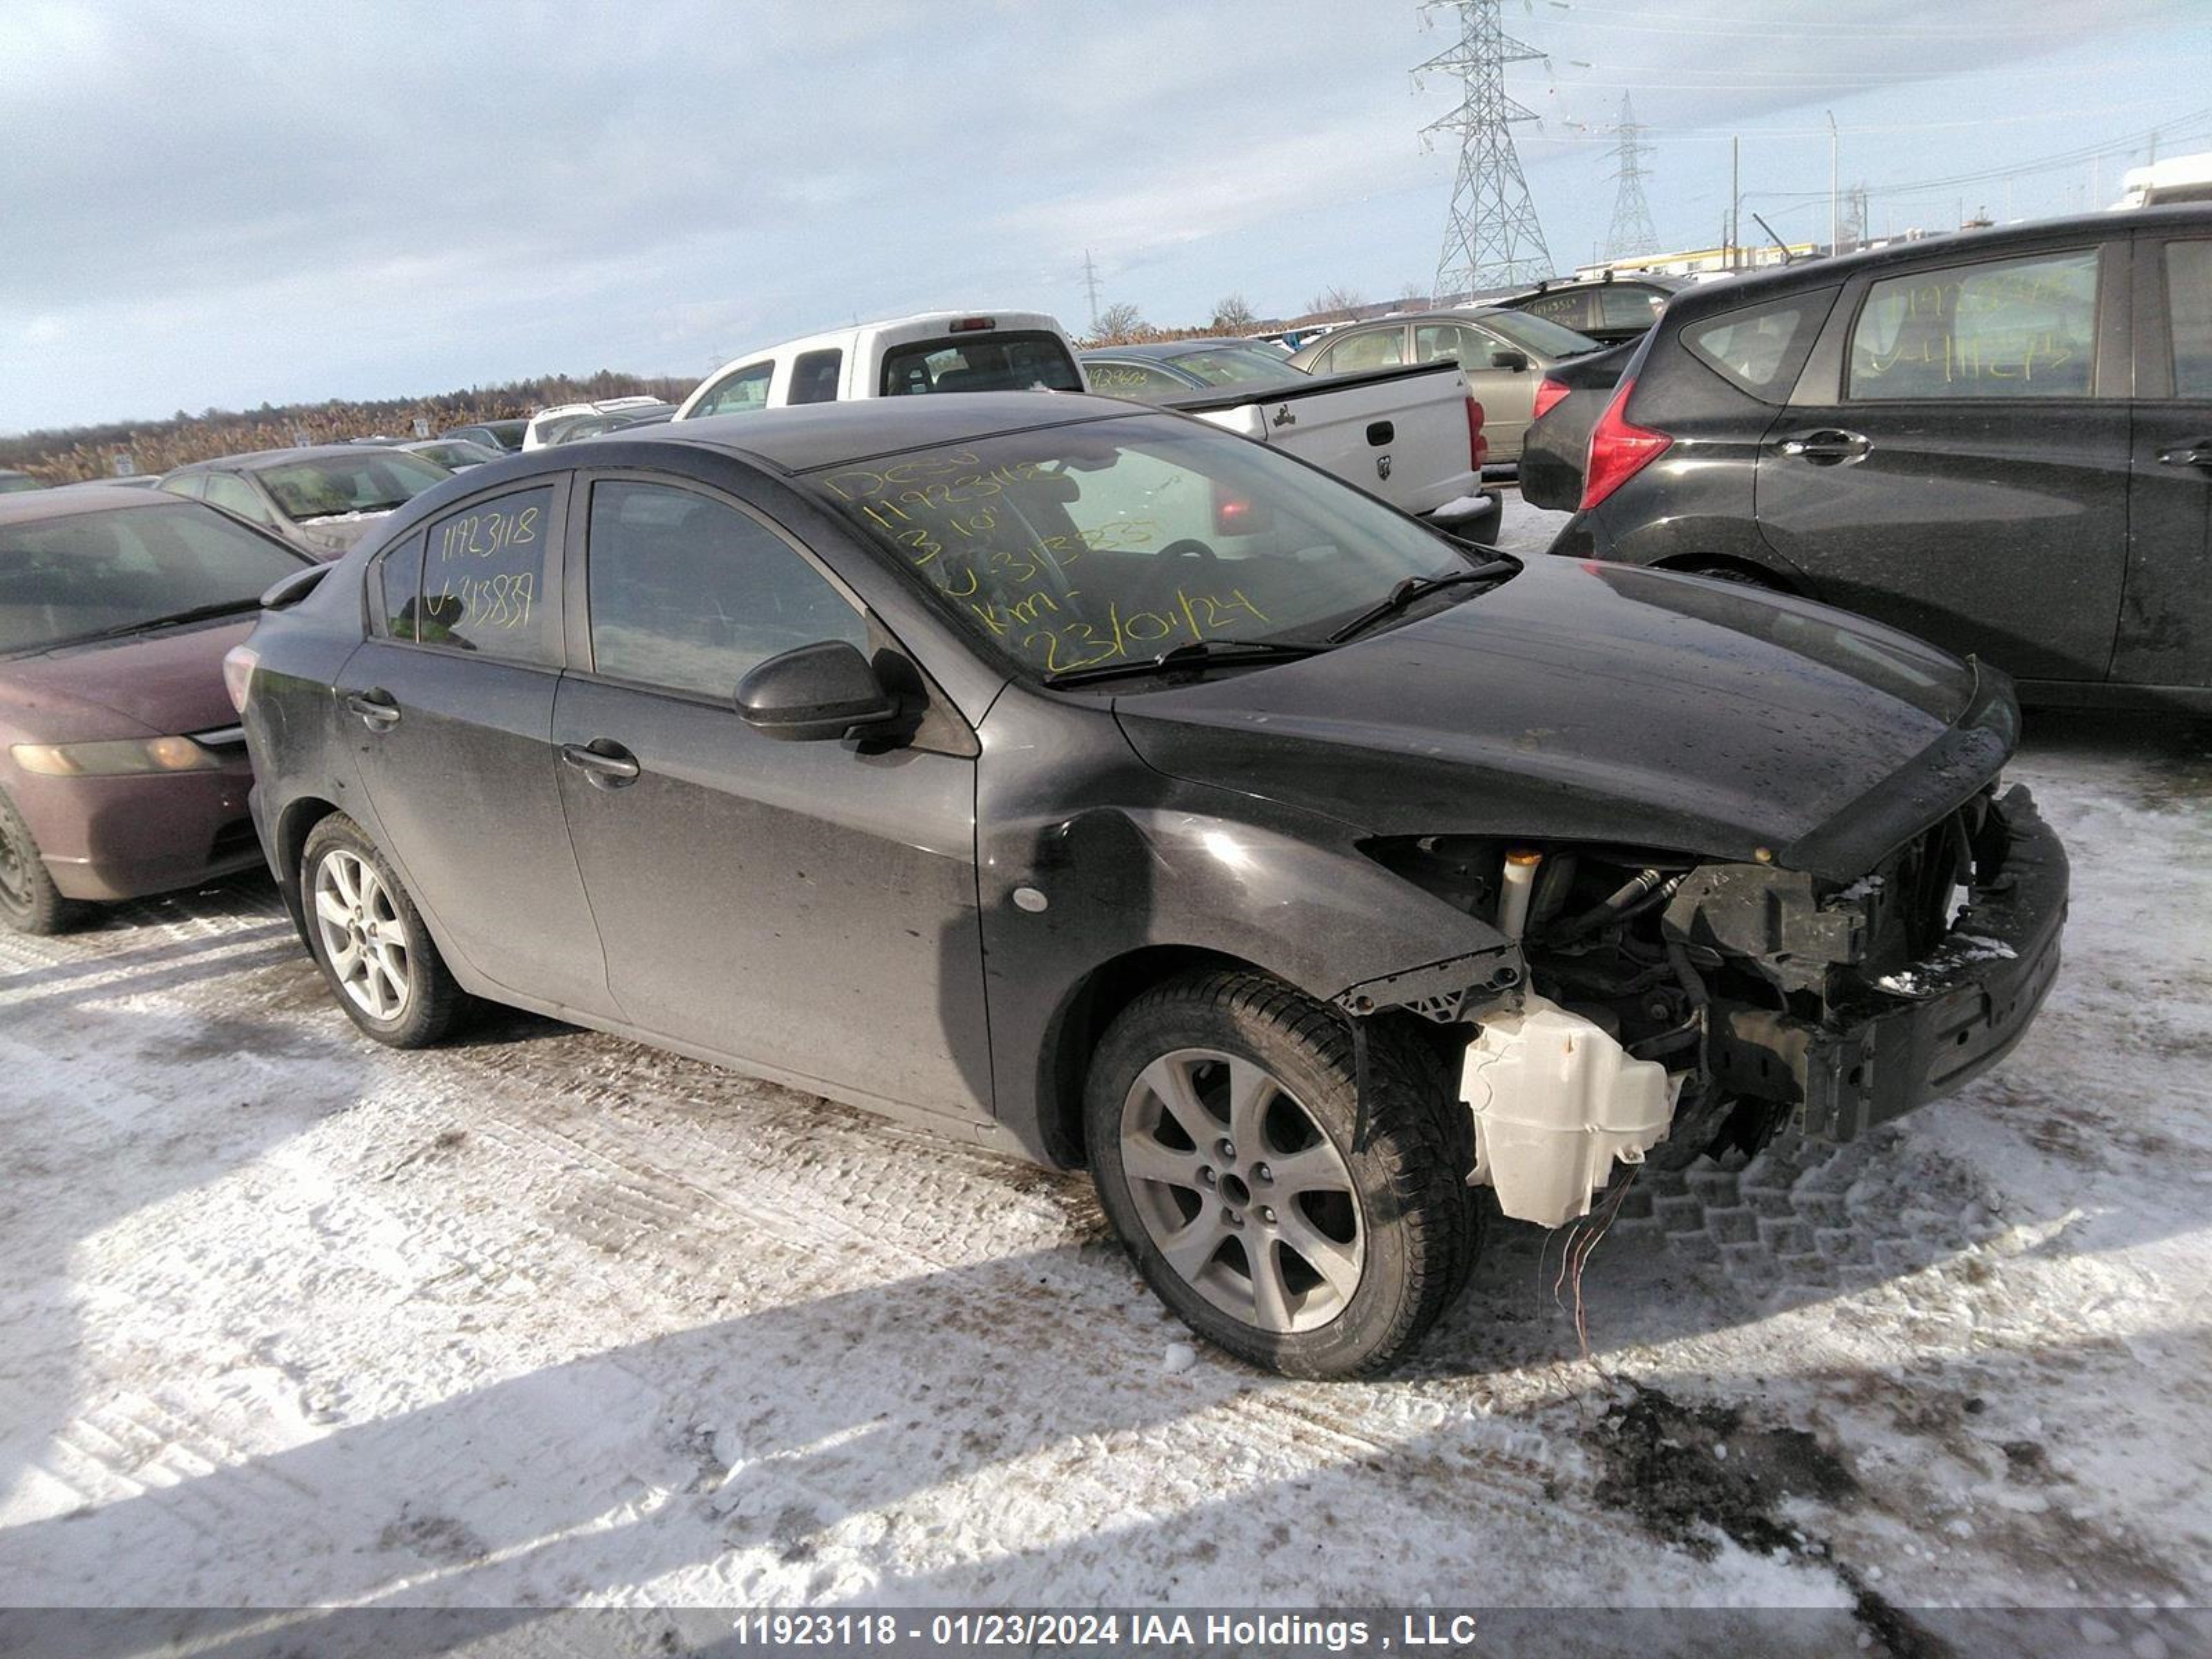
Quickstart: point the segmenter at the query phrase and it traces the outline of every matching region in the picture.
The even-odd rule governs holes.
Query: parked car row
[[[1229,348],[1099,356],[1206,381],[1157,405],[1097,394],[1059,325],[1038,313],[938,313],[807,337],[717,369],[679,407],[542,410],[511,453],[457,473],[402,447],[333,446],[201,465],[149,491],[35,491],[0,504],[0,919],[50,931],[74,903],[152,890],[262,859],[335,1002],[367,1036],[402,1049],[441,1041],[483,1002],[512,1005],[722,1063],[1091,1176],[1139,1273],[1194,1331],[1252,1363],[1304,1376],[1372,1372],[1417,1342],[1467,1279],[1488,1212],[1551,1226],[1583,1216],[1622,1169],[1759,1146],[1780,1129],[1844,1141],[1962,1085],[2017,1044],[2056,975],[2069,884],[2065,854],[2024,789],[2000,787],[2021,716],[2005,672],[1809,599],[1597,558],[1507,557],[1465,537],[1487,441],[1468,368],[1538,392],[1594,407],[1576,528],[1594,541],[1614,499],[1725,446],[1741,400],[1784,410],[1859,290],[1886,295],[1890,267],[1836,263],[1828,301],[1748,285],[1677,297],[1615,370],[1589,338],[1513,309],[1447,313],[1340,331],[1302,363],[1221,363]],[[2125,317],[2141,392],[2148,252],[2095,251],[2091,339],[2070,335],[2079,267],[1996,282],[1982,372],[2021,303],[2051,320],[2021,348],[2048,382],[2127,360],[2104,330]],[[1960,290],[1942,287],[1885,318],[1864,355],[1847,323],[1834,372],[1922,378]],[[1789,459],[1857,465],[1850,444],[1809,438]]]

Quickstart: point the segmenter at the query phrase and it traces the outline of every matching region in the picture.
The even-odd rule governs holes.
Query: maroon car
[[[77,901],[113,901],[179,887],[262,861],[246,807],[252,777],[238,719],[223,687],[222,656],[248,633],[263,591],[313,562],[273,538],[208,507],[160,493],[90,488],[0,497],[0,924],[47,933],[66,924]]]

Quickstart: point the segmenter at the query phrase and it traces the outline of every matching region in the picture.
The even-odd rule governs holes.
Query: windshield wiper
[[[59,643],[69,643],[112,637],[259,609],[259,598],[254,597],[214,603],[110,627]]]
[[[1426,595],[1454,586],[1501,579],[1516,572],[1519,567],[1512,560],[1496,560],[1467,569],[1431,575],[1411,575],[1398,582],[1383,599],[1352,618],[1327,636],[1332,643],[1342,643],[1378,622],[1397,614]]]
[[[1311,657],[1332,648],[1328,644],[1311,641],[1247,640],[1214,637],[1185,641],[1151,658],[1091,665],[1047,673],[1044,684],[1055,686],[1118,678],[1144,676],[1172,670],[1281,662]]]

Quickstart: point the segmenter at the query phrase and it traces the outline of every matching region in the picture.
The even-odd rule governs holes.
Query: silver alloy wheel
[[[1168,1053],[1147,1066],[1132,1086],[1122,1107],[1119,1149],[1132,1200],[1151,1240],[1176,1273],[1220,1311],[1263,1331],[1284,1334],[1316,1329],[1342,1314],[1360,1283],[1364,1267],[1365,1229],[1350,1170],[1316,1120],[1283,1084],[1253,1060],[1194,1048]]]
[[[334,848],[317,865],[313,896],[315,918],[331,967],[346,996],[359,1008],[380,1022],[395,1020],[405,1014],[409,1003],[409,937],[390,896],[373,867],[359,855],[343,848]]]

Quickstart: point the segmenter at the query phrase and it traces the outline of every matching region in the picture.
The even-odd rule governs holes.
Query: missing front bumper
[[[1796,1107],[1800,1132],[1814,1139],[1844,1141],[1962,1086],[2003,1057],[2020,1042],[2057,975],[2070,881],[2066,855],[2024,787],[2016,787],[1992,807],[1976,857],[1976,878],[1967,906],[1938,948],[1908,970],[1883,976],[1819,1024],[1771,1010],[1726,1003],[1714,1005],[1711,1061],[1717,1086],[1731,1093]]]

